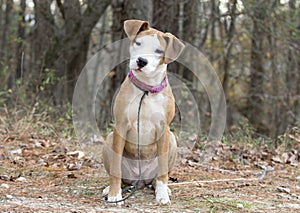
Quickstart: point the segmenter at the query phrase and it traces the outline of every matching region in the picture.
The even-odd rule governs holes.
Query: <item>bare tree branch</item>
[[[62,15],[63,19],[65,19],[65,14],[63,5],[61,1],[62,0],[56,0],[57,5]]]

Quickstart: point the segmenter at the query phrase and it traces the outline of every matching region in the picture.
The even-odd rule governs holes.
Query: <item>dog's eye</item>
[[[156,48],[155,53],[160,54],[164,53],[163,52],[162,50],[158,49],[157,50]]]
[[[142,45],[141,44],[141,42],[135,41],[135,44],[138,46]]]

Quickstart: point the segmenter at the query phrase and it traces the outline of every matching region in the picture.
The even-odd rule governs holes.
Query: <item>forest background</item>
[[[108,212],[294,212],[299,210],[300,190],[300,24],[300,0],[292,0],[99,0],[0,0],[0,210],[6,212]],[[113,128],[111,108],[115,94],[128,72],[128,60],[106,71],[101,64],[112,61],[114,56],[105,61],[110,54],[93,64],[100,72],[95,72],[80,91],[76,104],[87,107],[78,108],[83,122],[81,127],[89,128],[89,122],[94,121],[101,134],[84,136],[76,134],[73,96],[77,81],[85,66],[101,52],[109,53],[111,47],[126,36],[123,30],[123,22],[128,19],[148,20],[151,26],[165,32],[170,32],[187,44],[191,45],[204,56],[198,62],[199,70],[191,70],[176,61],[168,66],[169,80],[176,79],[179,83],[171,86],[181,98],[177,102],[176,115],[171,127],[178,134],[178,161],[170,176],[169,186],[172,190],[171,206],[157,206],[152,190],[147,188],[140,190],[121,207],[113,207],[103,202],[101,192],[109,183],[102,161],[101,152],[106,136]],[[215,117],[211,98],[218,98],[218,94],[209,98],[208,93],[216,79],[198,79],[194,71],[205,75],[207,61],[211,65],[209,70],[217,75],[226,99],[226,124],[224,133],[215,144],[208,140],[213,118],[222,128],[224,115]],[[105,79],[95,94],[88,91],[93,87],[100,77]],[[90,95],[95,95],[95,109],[90,110],[93,103],[87,102]]]
[[[41,115],[55,123],[66,122],[72,125],[72,111],[71,107],[74,88],[79,75],[87,61],[98,51],[108,45],[125,37],[123,29],[123,22],[128,19],[139,19],[149,21],[153,27],[171,33],[200,50],[208,59],[217,73],[224,90],[227,106],[227,122],[225,135],[237,141],[246,135],[258,142],[268,141],[275,146],[281,143],[280,136],[300,126],[300,2],[296,0],[183,0],[172,1],[152,0],[139,1],[135,0],[98,0],[47,0],[43,1],[33,0],[0,0],[0,109],[24,118],[30,114]],[[96,114],[99,128],[105,131],[112,128],[111,105],[114,94],[126,75],[126,65],[123,64],[108,72],[103,88],[97,96],[99,109]],[[207,135],[210,125],[210,104],[206,92],[197,78],[182,65],[175,63],[169,66],[169,71],[176,74],[189,88],[196,100],[201,118],[201,135]]]

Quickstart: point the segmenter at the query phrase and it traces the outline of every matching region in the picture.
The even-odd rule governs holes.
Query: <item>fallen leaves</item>
[[[2,183],[0,186],[0,188],[7,189],[11,188],[10,187],[8,184]]]
[[[73,173],[69,174],[66,176],[70,179],[77,179],[78,177]]]
[[[272,156],[271,160],[277,163],[288,164],[290,164],[292,166],[293,166],[297,167],[299,163],[299,157],[300,157],[298,153],[298,151],[294,150],[292,150],[292,151],[288,153],[287,152],[281,153],[283,154],[278,154],[274,156]]]
[[[67,166],[67,170],[70,171],[80,170],[82,166],[82,162],[76,162],[72,163],[69,163]]]
[[[79,160],[85,157],[85,153],[81,151],[77,151],[79,150],[75,151],[69,152],[66,154],[72,156],[79,158],[77,159]]]
[[[272,167],[276,164],[286,164],[290,165],[294,167],[298,167],[300,160],[300,145],[298,141],[298,137],[296,133],[294,135],[297,140],[293,141],[289,141],[289,148],[284,148],[288,145],[282,144],[276,149],[273,148],[267,145],[254,146],[251,144],[239,143],[227,144],[219,142],[210,145],[208,141],[201,142],[203,149],[201,150],[197,149],[186,151],[179,153],[187,159],[195,162],[204,164],[210,161],[215,161],[232,162],[232,167],[237,164],[248,165],[252,165],[268,167]]]
[[[255,146],[243,142],[237,143],[215,143],[212,147],[206,140],[192,150],[187,148],[179,148],[179,163],[171,174],[170,183],[172,190],[171,198],[173,206],[167,207],[159,207],[166,212],[206,212],[211,210],[211,205],[217,211],[245,211],[249,210],[255,212],[271,212],[278,207],[282,210],[284,208],[290,208],[294,210],[299,207],[300,193],[299,183],[300,179],[299,166],[299,133],[294,129],[285,135],[281,146],[277,149],[273,149],[265,145]],[[3,199],[6,203],[19,200],[17,210],[24,209],[24,203],[28,200],[28,206],[43,202],[41,207],[32,206],[34,211],[40,208],[55,210],[49,207],[50,201],[60,209],[62,205],[71,204],[65,210],[69,213],[72,206],[74,211],[94,205],[106,208],[106,204],[101,203],[101,191],[109,182],[101,161],[96,162],[86,150],[81,150],[73,141],[56,135],[28,133],[21,136],[8,130],[0,130],[0,139],[2,143],[0,147],[0,193],[4,194]],[[130,209],[137,206],[141,209],[157,210],[157,205],[150,203],[155,201],[152,191],[148,189],[143,191],[138,191],[134,199],[129,199],[125,208]],[[100,147],[104,142],[103,137],[95,137],[84,143],[90,146]],[[195,135],[190,135],[187,139],[187,144],[193,144],[200,139]],[[269,168],[275,168],[274,172],[266,173]],[[190,187],[183,183],[198,183]],[[211,203],[206,201],[205,197],[213,198]],[[0,210],[4,208],[0,198]],[[257,180],[249,181],[250,177]],[[268,208],[271,204],[273,209]],[[207,164],[202,163],[207,160]]]
[[[51,172],[57,177],[61,177],[56,173],[61,173],[64,171],[80,171],[86,162],[87,165],[90,163],[90,159],[86,157],[85,153],[80,150],[69,151],[70,147],[66,146],[61,140],[57,139],[48,139],[35,137],[35,138],[26,139],[26,143],[20,143],[14,147],[13,145],[14,140],[6,139],[6,144],[8,145],[6,149],[0,148],[0,157],[4,163],[9,164],[14,164],[18,168],[24,168],[33,172],[38,171]],[[10,174],[9,170],[3,171],[0,170],[0,180],[18,182],[25,182],[28,180],[20,174]],[[65,176],[70,179],[74,179],[78,177],[74,173],[70,173]]]
[[[290,188],[279,186],[278,185],[276,189],[280,192],[283,192],[288,194],[292,193],[291,192]]]
[[[12,181],[12,182],[17,180],[17,179],[21,177],[21,175],[20,174],[16,176],[14,175],[12,175],[8,176],[10,175],[0,174],[0,180],[8,181]]]
[[[15,179],[15,181],[22,182],[26,182],[28,180],[24,177],[19,177]]]

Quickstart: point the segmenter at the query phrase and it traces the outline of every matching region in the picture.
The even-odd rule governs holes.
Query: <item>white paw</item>
[[[108,186],[103,190],[102,195],[103,197],[108,195],[110,187]]]
[[[162,181],[157,181],[156,184],[155,195],[156,193],[156,201],[160,204],[170,204],[171,202],[169,196],[170,193],[171,195],[171,191],[168,187],[166,183],[165,185]]]
[[[118,201],[122,200],[122,190],[120,189],[118,194],[115,196],[109,196],[108,193],[109,195],[109,191],[110,187],[109,186],[105,188],[102,193],[102,196],[107,196],[108,194],[108,196],[107,201],[112,204],[116,204],[120,205],[124,204],[124,201],[118,202]]]
[[[168,195],[171,195],[171,191],[169,187],[167,187]]]

